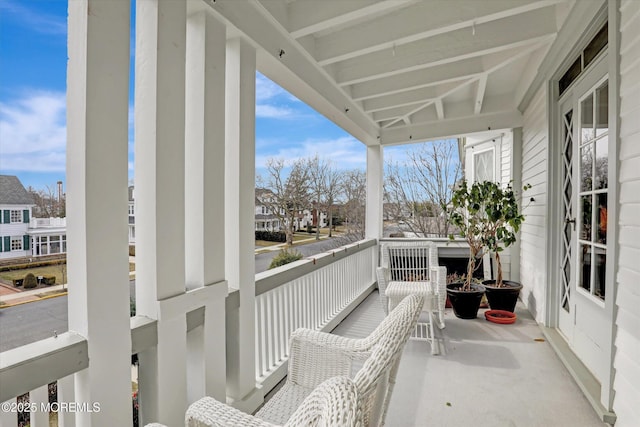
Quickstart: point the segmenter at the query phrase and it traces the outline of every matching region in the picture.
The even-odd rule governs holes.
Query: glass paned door
[[[580,110],[580,140],[579,191],[578,274],[578,287],[596,299],[605,300],[605,288],[607,245],[608,185],[608,149],[609,145],[608,134],[608,81],[603,80],[581,98],[579,105]]]

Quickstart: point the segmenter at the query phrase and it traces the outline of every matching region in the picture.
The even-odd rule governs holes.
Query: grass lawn
[[[60,265],[51,265],[49,266],[45,266],[16,270],[4,271],[0,272],[0,278],[9,282],[15,279],[22,279],[29,273],[33,273],[35,277],[42,276],[56,276],[56,283],[60,284],[63,273]],[[135,271],[135,263],[129,263],[129,271]]]

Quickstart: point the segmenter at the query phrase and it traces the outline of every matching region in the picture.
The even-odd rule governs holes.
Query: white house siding
[[[521,297],[538,322],[542,322],[545,310],[546,260],[547,192],[548,192],[547,177],[548,140],[546,104],[546,93],[543,87],[537,93],[524,114],[522,157],[522,181],[523,185],[529,184],[533,187],[526,192],[526,201],[533,197],[535,201],[524,204],[523,214],[527,217],[521,229],[520,275],[523,286]]]
[[[513,134],[512,132],[507,132],[502,138],[501,142],[500,153],[498,160],[500,163],[500,182],[504,185],[508,184],[512,178],[512,172],[511,168],[512,156]]]
[[[511,166],[512,158],[513,132],[506,132],[501,139],[499,147],[498,155],[496,160],[499,164],[499,179],[501,184],[505,186],[512,180],[512,170]],[[501,253],[501,261],[503,269],[503,274],[505,279],[514,279],[511,274],[511,248],[507,248],[504,252]]]
[[[636,0],[626,0],[621,2],[620,81],[620,146],[619,195],[620,199],[618,260],[616,305],[617,305],[614,367],[615,371],[614,384],[615,396],[613,407],[617,415],[616,427],[638,426],[640,422],[640,334],[640,251],[640,3]]]
[[[5,259],[29,256],[31,255],[30,245],[29,250],[13,251],[5,251],[5,236],[10,237],[20,237],[23,241],[24,246],[24,240],[23,236],[27,235],[29,223],[19,222],[21,223],[4,223],[0,224],[0,259]],[[20,211],[21,217],[24,210],[29,210],[29,218],[31,218],[31,210],[29,206],[23,205],[2,205],[0,208],[0,215],[2,215],[4,210],[16,210]]]

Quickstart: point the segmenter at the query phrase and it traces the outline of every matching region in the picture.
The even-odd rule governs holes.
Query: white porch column
[[[129,317],[129,292],[127,222],[129,57],[130,1],[111,2],[85,0],[69,2],[68,36],[67,125],[67,208],[68,282],[72,284],[69,289],[68,306],[69,330],[85,336],[88,342],[89,367],[75,375],[75,401],[87,404],[99,403],[101,411],[76,413],[76,424],[84,426],[131,425],[132,419],[130,365],[131,347]]]
[[[213,297],[205,302],[205,325],[188,333],[188,402],[192,403],[206,394],[224,402],[226,398],[225,303],[228,290],[225,275],[225,258],[224,205],[225,173],[225,98],[226,27],[206,12],[200,12],[189,17],[187,23],[185,134],[186,144],[185,159],[187,167],[185,173],[185,243],[186,285],[189,290],[205,287],[215,290]]]
[[[381,145],[375,145],[373,146],[367,146],[367,165],[366,174],[367,178],[366,187],[366,208],[365,231],[365,237],[380,239],[383,235],[383,149]]]
[[[141,425],[155,421],[171,426],[183,425],[187,402],[186,361],[186,308],[182,300],[185,293],[185,106],[186,1],[136,0],[135,164],[136,204],[136,293],[137,314],[157,319],[158,346],[140,353],[139,387]]]
[[[239,314],[228,328],[234,336],[227,342],[232,344],[227,349],[227,393],[233,400],[236,407],[249,411],[256,409],[262,400],[262,394],[256,389],[255,374],[255,260],[254,250],[255,135],[255,66],[256,56],[255,49],[244,40],[237,38],[228,41],[227,46],[226,79],[226,148],[225,159],[226,163],[225,176],[225,240],[227,276],[230,288],[239,289]]]

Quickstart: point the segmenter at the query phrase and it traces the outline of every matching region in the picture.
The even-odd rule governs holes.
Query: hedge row
[[[30,287],[36,287],[34,286],[32,286],[33,282],[30,278],[28,282],[25,286],[27,276],[31,275],[36,281],[36,286],[39,282],[36,276],[35,277],[32,273],[28,273],[23,279],[13,279],[12,282],[14,287],[24,286],[28,289]],[[42,276],[41,283],[47,286],[55,285],[56,281],[56,276]]]
[[[255,230],[255,239],[260,240],[274,242],[282,242],[280,243],[286,242],[286,234],[283,232],[275,232],[259,230]]]
[[[34,262],[0,266],[0,271],[5,271],[20,270],[30,268],[40,267],[53,265],[57,265],[61,264],[66,263],[66,259],[54,259],[54,260],[32,261]]]

